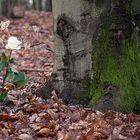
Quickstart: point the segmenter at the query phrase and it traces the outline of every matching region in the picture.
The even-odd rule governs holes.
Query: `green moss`
[[[139,108],[140,108],[140,78],[140,50],[137,46],[136,37],[136,35],[135,30],[129,40],[125,40],[121,50],[123,52],[120,54],[115,54],[112,49],[110,43],[111,45],[110,39],[111,41],[111,34],[109,30],[109,23],[105,23],[102,27],[98,34],[96,39],[95,44],[93,51],[93,65],[95,73],[94,73],[92,82],[90,85],[90,91],[89,91],[92,98],[91,103],[91,104],[95,105],[99,100],[103,94],[103,90],[106,84],[108,84],[117,87],[117,89],[119,89],[117,93],[114,93],[120,95],[117,97],[116,104],[118,110],[128,113],[138,109]]]

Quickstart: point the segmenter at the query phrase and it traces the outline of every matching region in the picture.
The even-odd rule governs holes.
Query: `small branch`
[[[43,45],[47,45],[48,46],[45,42],[38,42],[40,43],[33,44],[30,46],[31,48],[37,46]],[[54,54],[54,51],[52,49],[44,47],[46,48],[44,49],[48,49],[46,50],[53,52]]]
[[[46,43],[43,42],[38,42],[40,43],[33,44],[29,47],[33,47],[38,46]]]
[[[48,70],[40,69],[27,68],[21,68],[18,70],[23,71],[29,71],[42,72],[48,72]],[[50,65],[49,64],[49,66],[50,66]]]

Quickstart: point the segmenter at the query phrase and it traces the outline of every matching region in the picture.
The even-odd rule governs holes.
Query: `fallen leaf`
[[[58,131],[57,134],[57,140],[63,140],[64,139],[65,133],[61,131]]]
[[[47,137],[51,134],[52,134],[50,129],[48,128],[42,128],[41,131],[40,129],[38,133],[37,131],[37,136],[42,136]]]
[[[18,137],[18,139],[23,140],[33,140],[31,136],[27,134],[20,134]]]
[[[117,126],[122,125],[122,121],[118,118],[115,118],[113,121],[114,125]]]
[[[56,114],[52,109],[48,109],[48,113],[55,121],[57,118]]]
[[[17,116],[13,115],[9,116],[10,115],[0,115],[0,121],[17,121],[19,118]]]

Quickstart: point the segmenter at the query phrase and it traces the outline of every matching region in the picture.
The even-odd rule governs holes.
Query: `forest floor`
[[[10,36],[16,36],[24,42],[24,47],[20,50],[12,52],[12,56],[16,59],[17,68],[26,73],[29,79],[28,83],[25,87],[16,89],[13,85],[9,84],[6,88],[8,92],[8,98],[6,102],[0,104],[0,140],[140,140],[140,116],[132,113],[133,114],[126,115],[120,112],[108,111],[103,113],[93,109],[89,108],[85,108],[79,105],[75,106],[67,105],[61,100],[57,96],[53,90],[51,99],[44,100],[31,94],[41,87],[46,84],[51,75],[53,67],[54,60],[53,31],[53,20],[52,13],[48,13],[35,11],[27,11],[24,18],[15,19],[11,19],[8,29]],[[0,51],[1,53],[6,50],[1,46]],[[2,38],[6,38],[6,34],[0,37]],[[0,83],[2,83],[2,79],[0,74]],[[3,44],[3,43],[0,39],[0,43]],[[5,21],[7,19],[1,19]]]

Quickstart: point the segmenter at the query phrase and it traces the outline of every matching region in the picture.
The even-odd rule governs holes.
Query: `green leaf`
[[[0,89],[0,101],[3,101],[7,96],[7,92],[2,92],[2,89]]]
[[[11,68],[11,72],[18,73],[18,70],[14,69],[16,68],[11,67],[10,70]]]
[[[28,79],[26,75],[22,72],[18,72],[20,73],[15,73],[15,78],[13,83],[18,86],[23,86],[27,84]]]
[[[6,55],[4,54],[6,53],[2,53],[0,64],[0,72],[4,67],[8,67],[8,59]]]
[[[3,51],[1,58],[2,60],[7,61],[8,59],[4,52]]]
[[[8,59],[6,55],[4,54],[6,53],[2,53],[1,60],[4,64],[5,63],[6,66],[8,63]]]
[[[14,62],[14,58],[10,58],[9,61],[9,63],[13,64]]]
[[[15,78],[15,73],[12,71],[8,70],[8,72],[6,77],[6,81],[7,81],[11,83],[13,83]]]
[[[18,71],[14,68],[8,68],[8,72],[6,77],[6,81],[11,82],[9,83],[14,83],[15,82],[16,74],[18,74]]]
[[[22,86],[26,85],[26,84],[28,80],[28,79],[24,73],[23,72],[19,72],[14,68],[8,68],[8,72],[6,77],[6,81],[15,84],[13,85]]]

